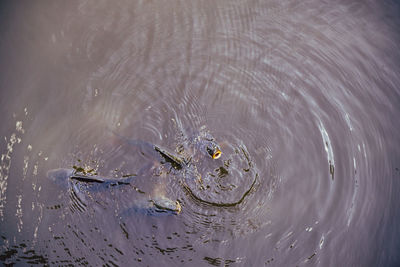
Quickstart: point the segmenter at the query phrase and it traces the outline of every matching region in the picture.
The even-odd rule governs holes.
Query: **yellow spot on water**
[[[182,208],[179,202],[180,201],[176,201],[176,210],[178,215],[181,211],[182,209]]]

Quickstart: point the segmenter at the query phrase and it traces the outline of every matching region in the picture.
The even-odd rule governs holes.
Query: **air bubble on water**
[[[20,232],[22,231],[23,223],[22,218],[23,214],[22,207],[22,195],[17,195],[17,205],[16,214],[15,214],[18,219],[17,226],[18,232]]]
[[[22,133],[24,133],[24,129],[22,127],[22,121],[17,121],[16,124],[16,130]]]
[[[350,121],[350,118],[348,113],[345,114],[345,119],[348,126],[351,132],[352,130],[353,132],[353,128]]]
[[[34,166],[33,173],[33,174],[35,177],[38,173],[38,167],[36,163]]]
[[[319,247],[321,250],[324,243],[324,236],[322,236],[320,242]]]

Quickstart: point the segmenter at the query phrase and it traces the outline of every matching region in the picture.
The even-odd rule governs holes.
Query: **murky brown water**
[[[2,4],[0,11],[0,109],[2,120],[0,128],[0,261],[5,264],[28,265],[36,263],[49,265],[194,266],[400,266],[400,212],[398,207],[400,184],[400,62],[400,5],[394,1],[308,1],[189,1],[183,2],[125,1],[35,2]],[[45,174],[52,169],[75,166],[94,169],[102,177],[118,177],[136,174],[133,186],[94,189],[78,182],[63,188],[52,182]],[[141,191],[162,194],[180,203],[182,210],[178,215],[154,216],[131,209],[143,195]],[[148,157],[116,135],[158,145],[188,160],[180,170],[154,156]],[[210,133],[222,148],[222,157],[214,161],[191,146],[195,138]]]

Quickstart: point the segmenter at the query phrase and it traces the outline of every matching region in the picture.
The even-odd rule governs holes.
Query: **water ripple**
[[[326,266],[385,266],[398,264],[398,208],[399,110],[400,104],[398,6],[392,1],[379,2],[313,1],[226,1],[210,4],[198,1],[161,3],[148,1],[133,2],[123,0],[117,3],[83,1],[59,6],[32,4],[30,11],[4,12],[11,21],[3,21],[1,54],[10,62],[3,70],[1,99],[3,115],[0,172],[0,214],[3,258],[9,263],[32,256],[44,264],[128,265],[134,263],[177,265],[209,265],[294,266],[307,264]],[[77,183],[68,189],[59,189],[45,178],[48,169],[69,168],[75,165],[108,177],[132,176],[137,178],[132,186],[108,190]],[[135,212],[135,200],[148,198],[160,193],[180,203],[183,212],[175,216],[148,216]],[[191,142],[210,133],[222,149],[221,161],[194,160],[202,158]],[[186,165],[178,169],[155,152],[148,156],[133,144],[152,143],[181,158]],[[18,23],[14,14],[23,14],[26,24]],[[25,113],[25,117],[10,116],[14,113]],[[22,253],[30,247],[36,253]],[[30,114],[20,109],[28,105]]]

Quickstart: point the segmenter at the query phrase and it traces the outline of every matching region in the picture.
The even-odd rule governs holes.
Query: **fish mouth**
[[[180,214],[182,210],[182,207],[179,201],[177,199],[174,203],[171,199],[164,197],[156,197],[156,198],[150,201],[154,206],[158,212],[171,212],[175,214]]]
[[[217,159],[221,157],[222,153],[218,148],[215,152],[216,153],[213,153],[212,157],[213,159]]]

